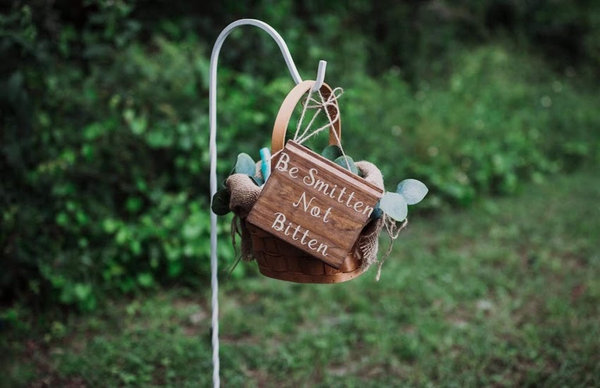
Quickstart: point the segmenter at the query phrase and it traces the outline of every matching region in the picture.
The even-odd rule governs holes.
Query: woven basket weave
[[[347,281],[359,276],[363,273],[362,260],[352,254],[348,255],[340,268],[336,269],[309,255],[276,237],[251,224],[245,223],[250,233],[254,255],[259,267],[259,271],[265,276],[281,280],[302,283],[337,283]]]

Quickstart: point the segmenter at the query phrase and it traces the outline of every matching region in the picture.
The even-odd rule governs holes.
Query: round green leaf
[[[382,215],[383,213],[380,207],[379,203],[377,203],[373,211],[370,216],[371,221],[372,220],[376,220],[379,219]]]
[[[229,205],[230,197],[229,191],[226,189],[222,189],[217,191],[213,197],[212,201],[211,208],[214,213],[219,216],[228,214],[230,211]]]
[[[258,186],[262,186],[265,182],[263,178],[259,176],[250,176],[251,180]]]
[[[349,169],[354,174],[358,175],[358,170],[352,158],[348,156],[340,156],[334,160],[334,164],[335,163],[339,165],[345,169]]]
[[[404,197],[408,205],[413,205],[418,203],[424,198],[428,191],[426,185],[419,181],[414,179],[406,179],[398,184],[396,192]]]
[[[397,221],[402,221],[406,218],[408,211],[407,204],[405,199],[402,195],[395,193],[390,192],[386,192],[380,201],[379,205],[380,209],[393,219]]]
[[[341,148],[336,145],[328,145],[323,151],[321,155],[327,159],[331,161],[335,161],[338,157],[342,156]]]
[[[245,174],[250,176],[254,176],[256,171],[256,166],[254,161],[248,154],[244,153],[240,153],[237,158],[237,161],[234,169],[235,173]]]

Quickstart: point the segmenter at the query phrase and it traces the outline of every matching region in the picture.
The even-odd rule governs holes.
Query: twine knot
[[[305,105],[307,109],[318,109],[327,108],[330,106],[336,106],[335,102],[344,92],[341,87],[335,87],[332,91],[326,99],[325,99],[320,91],[317,92],[321,100],[318,100],[312,97],[312,93],[309,93],[308,97],[303,103],[304,107]]]

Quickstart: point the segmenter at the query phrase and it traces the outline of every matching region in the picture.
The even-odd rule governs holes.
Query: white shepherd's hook
[[[265,31],[275,40],[279,47],[293,79],[296,84],[302,82],[288,48],[281,36],[269,25],[259,20],[253,19],[241,19],[228,25],[219,35],[212,50],[210,66],[209,105],[210,134],[209,145],[210,169],[210,195],[212,199],[217,190],[217,153],[216,140],[217,124],[216,120],[217,100],[217,73],[218,57],[223,43],[227,37],[235,28],[245,25],[252,25]],[[212,338],[213,360],[213,386],[216,388],[220,386],[219,361],[218,290],[217,265],[217,216],[211,211],[210,217],[211,227],[210,241],[211,245],[211,262]],[[319,90],[324,81],[327,61],[320,60],[313,92]]]

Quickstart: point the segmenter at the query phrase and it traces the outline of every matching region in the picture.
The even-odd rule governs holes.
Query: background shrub
[[[594,75],[600,64],[597,52],[597,5],[590,1],[573,6],[570,2],[535,3],[509,2],[353,2],[351,6],[260,1],[252,6],[229,1],[209,5],[174,2],[151,4],[102,0],[81,2],[15,2],[6,6],[0,17],[0,111],[1,117],[0,170],[1,252],[0,299],[9,300],[20,294],[25,300],[66,304],[90,311],[106,293],[127,293],[161,284],[203,285],[209,270],[208,107],[209,54],[215,38],[228,22],[252,14],[272,24],[285,37],[303,75],[314,73],[319,58],[329,60],[327,82],[346,88],[342,99],[345,148],[354,158],[371,160],[382,168],[390,188],[408,175],[428,183],[432,192],[425,206],[433,209],[455,204],[468,205],[481,194],[513,194],[521,180],[539,180],[598,157],[600,125]],[[222,54],[219,76],[219,173],[226,176],[238,151],[257,156],[258,148],[269,145],[271,125],[279,104],[292,85],[277,48],[265,34],[248,29],[234,33]],[[225,219],[220,246],[222,265],[234,262]],[[244,276],[242,266],[234,274]]]

